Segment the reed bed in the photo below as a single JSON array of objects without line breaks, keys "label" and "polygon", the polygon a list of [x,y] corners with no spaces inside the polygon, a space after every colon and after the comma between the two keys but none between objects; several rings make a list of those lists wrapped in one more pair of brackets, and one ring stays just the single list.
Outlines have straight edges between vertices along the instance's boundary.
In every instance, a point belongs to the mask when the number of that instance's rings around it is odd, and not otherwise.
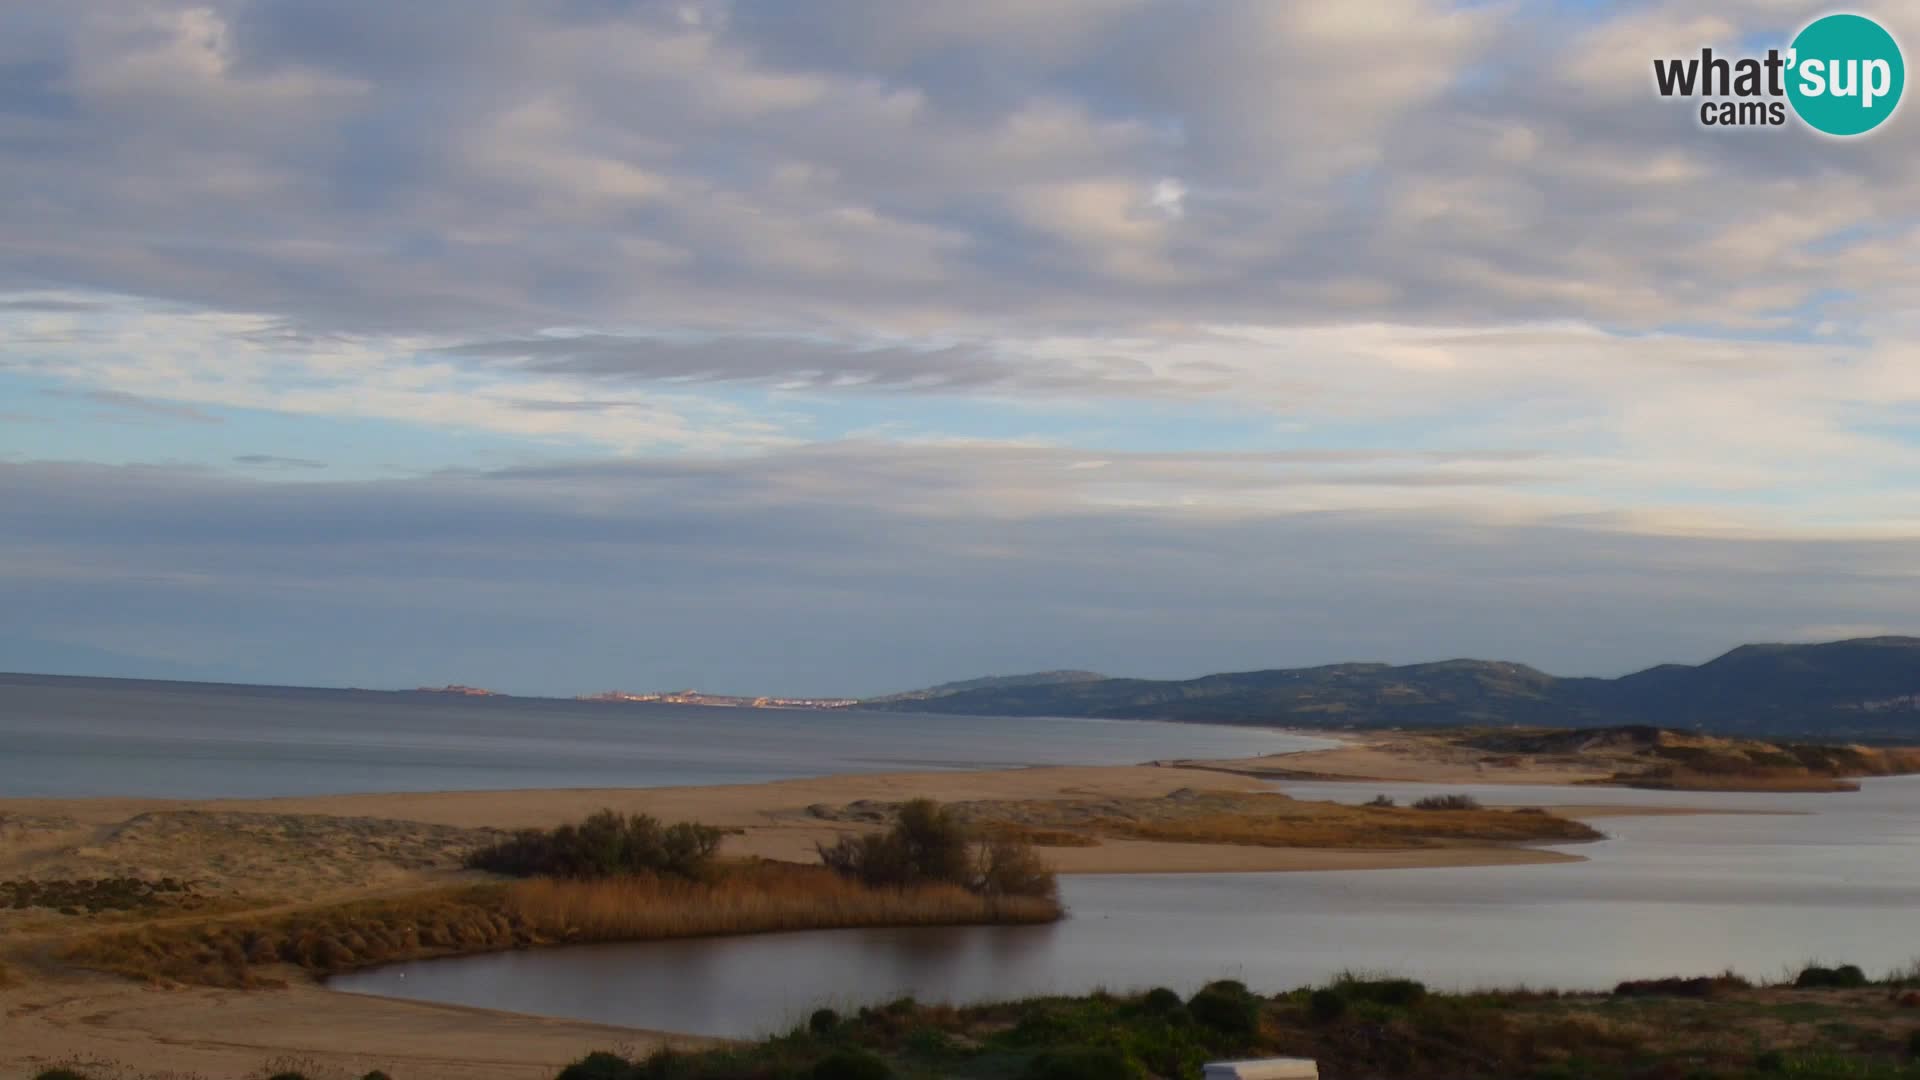
[{"label": "reed bed", "polygon": [[285,914],[98,934],[74,943],[64,956],[71,963],[139,978],[205,985],[249,986],[275,983],[293,969],[320,976],[406,960],[570,943],[632,941],[830,928],[1050,922],[1063,916],[1057,901],[1028,897],[985,898],[955,886],[925,886],[901,890],[868,888],[821,867],[774,863],[751,863],[720,867],[706,882],[641,876],[590,881],[543,879],[436,890],[387,899],[330,905]]},{"label": "reed bed", "polygon": [[953,885],[922,885],[899,890],[870,888],[820,867],[766,863],[736,869],[711,882],[639,877],[591,881],[531,880],[510,885],[506,901],[510,910],[530,925],[573,941],[623,941],[829,928],[1051,922],[1062,916],[1058,902],[1037,897],[985,897]]},{"label": "reed bed", "polygon": [[1627,775],[1615,781],[1625,786],[1657,790],[1716,792],[1854,792],[1860,789],[1858,782],[1834,776],[1813,773],[1802,769],[1779,769],[1755,768],[1742,772],[1722,772],[1675,769]]}]

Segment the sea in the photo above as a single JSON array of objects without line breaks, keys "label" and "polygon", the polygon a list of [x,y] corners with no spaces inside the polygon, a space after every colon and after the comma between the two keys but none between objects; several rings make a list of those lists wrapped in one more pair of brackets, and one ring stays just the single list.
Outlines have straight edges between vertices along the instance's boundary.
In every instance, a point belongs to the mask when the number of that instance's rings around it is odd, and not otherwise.
[{"label": "sea", "polygon": [[178,798],[262,797],[376,792],[680,786],[754,782],[855,772],[985,769],[1058,764],[1134,764],[1163,759],[1240,757],[1327,745],[1325,740],[1265,728],[1059,718],[998,718],[857,711],[760,709],[440,694],[0,675],[0,797],[135,796]]}]

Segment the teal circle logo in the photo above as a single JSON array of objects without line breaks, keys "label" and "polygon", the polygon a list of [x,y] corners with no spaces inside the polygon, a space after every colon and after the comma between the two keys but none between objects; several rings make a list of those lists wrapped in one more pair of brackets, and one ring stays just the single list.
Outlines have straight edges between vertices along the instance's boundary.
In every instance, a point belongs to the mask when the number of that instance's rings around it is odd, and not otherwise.
[{"label": "teal circle logo", "polygon": [[1899,47],[1891,35],[1875,21],[1855,14],[1832,14],[1813,21],[1796,36],[1791,44],[1788,98],[1799,117],[1816,130],[1833,136],[1854,136],[1870,131],[1885,121],[1897,107],[1904,87],[1904,63]]}]

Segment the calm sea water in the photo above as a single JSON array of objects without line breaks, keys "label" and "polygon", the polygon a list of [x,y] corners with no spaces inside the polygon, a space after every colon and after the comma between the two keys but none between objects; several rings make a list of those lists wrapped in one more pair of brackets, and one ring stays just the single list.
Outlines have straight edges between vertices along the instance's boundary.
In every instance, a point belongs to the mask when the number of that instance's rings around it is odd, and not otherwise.
[{"label": "calm sea water", "polygon": [[[1491,787],[1470,789],[1488,802],[1690,805],[1787,813],[1608,818],[1598,822],[1611,839],[1564,848],[1590,858],[1577,864],[1354,872],[1076,877],[1063,880],[1071,918],[1049,927],[829,931],[512,953],[401,965],[333,981],[339,989],[742,1038],[785,1028],[822,1003],[850,1007],[912,993],[924,1000],[979,1001],[1046,993],[1169,985],[1185,992],[1221,976],[1273,991],[1321,981],[1347,969],[1408,974],[1441,987],[1510,986],[1601,988],[1625,978],[1735,971],[1769,978],[1813,960],[1858,963],[1877,973],[1920,957],[1920,777],[1869,781],[1861,794],[1735,795]],[[1406,799],[1428,789],[1412,785],[1282,785],[1302,796],[1355,802],[1382,791]]]},{"label": "calm sea water", "polygon": [[849,772],[984,768],[1045,764],[1128,764],[1175,757],[1235,757],[1327,745],[1321,740],[1261,729],[1127,721],[985,718],[855,712],[760,710],[141,682],[66,680],[0,675],[0,796],[259,797],[363,792],[692,785],[745,782]]}]

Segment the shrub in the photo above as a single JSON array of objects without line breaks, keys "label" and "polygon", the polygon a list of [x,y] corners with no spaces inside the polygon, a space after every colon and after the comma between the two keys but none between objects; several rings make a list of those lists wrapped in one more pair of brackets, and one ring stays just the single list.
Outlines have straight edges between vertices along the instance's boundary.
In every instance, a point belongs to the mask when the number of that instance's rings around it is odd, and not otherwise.
[{"label": "shrub", "polygon": [[1784,1054],[1775,1048],[1761,1052],[1754,1058],[1753,1068],[1755,1072],[1767,1074],[1782,1073],[1786,1071],[1786,1062]]},{"label": "shrub", "polygon": [[1385,978],[1381,979],[1346,979],[1337,986],[1340,993],[1353,1000],[1365,1001],[1385,1006],[1404,1008],[1416,1005],[1426,997],[1427,989],[1422,982],[1404,978]]},{"label": "shrub", "polygon": [[814,1011],[810,1016],[808,1022],[808,1029],[812,1034],[822,1035],[829,1033],[839,1025],[840,1018],[837,1012],[830,1008],[821,1008]]},{"label": "shrub", "polygon": [[901,805],[895,825],[887,833],[844,836],[832,845],[815,845],[824,864],[839,874],[871,887],[900,889],[929,884],[957,885],[989,898],[1024,897],[1052,900],[1058,896],[1055,879],[1027,842],[999,837],[975,848],[967,828],[951,811],[928,799],[914,799]]},{"label": "shrub", "polygon": [[834,870],[873,887],[904,887],[922,883],[972,884],[974,875],[971,863],[969,838],[963,824],[949,811],[928,799],[915,799],[901,805],[895,825],[888,833],[845,837],[832,847],[819,846],[822,861]]},{"label": "shrub", "polygon": [[1158,987],[1149,991],[1143,996],[1141,1004],[1147,1012],[1158,1014],[1169,1014],[1184,1006],[1181,997],[1173,990],[1163,987]]},{"label": "shrub", "polygon": [[1615,986],[1613,994],[1621,997],[1644,996],[1659,996],[1701,998],[1712,997],[1726,991],[1751,989],[1751,982],[1736,974],[1728,972],[1717,976],[1704,976],[1688,978],[1670,977],[1656,979],[1623,981]]},{"label": "shrub", "polygon": [[1396,806],[1396,800],[1389,796],[1384,794],[1379,794],[1364,804],[1369,807],[1384,808],[1391,808]]},{"label": "shrub", "polygon": [[1214,983],[1200,990],[1187,1003],[1189,1012],[1195,1021],[1222,1034],[1245,1037],[1257,1032],[1259,1015],[1259,1001],[1237,983]]},{"label": "shrub", "polygon": [[1007,896],[1057,898],[1058,892],[1055,876],[1027,843],[1004,839],[988,841],[980,847],[977,873],[974,883],[975,891],[989,897]]},{"label": "shrub", "polygon": [[382,1070],[372,1070],[362,1076],[361,1080],[391,1080],[391,1077]]},{"label": "shrub", "polygon": [[33,1080],[89,1080],[84,1075],[74,1070],[63,1067],[58,1067],[51,1069],[45,1070],[37,1074]]},{"label": "shrub", "polygon": [[1833,968],[1811,965],[1803,969],[1796,978],[1794,984],[1795,988],[1859,988],[1867,985],[1868,981],[1862,969],[1855,965],[1848,964]]},{"label": "shrub", "polygon": [[1105,1047],[1073,1047],[1046,1051],[1034,1058],[1021,1076],[1021,1080],[1135,1080],[1142,1076],[1141,1070],[1116,1049]]},{"label": "shrub", "polygon": [[1416,809],[1446,811],[1477,810],[1482,809],[1481,803],[1471,795],[1464,794],[1431,795],[1418,799],[1411,805]]},{"label": "shrub", "polygon": [[639,1070],[630,1062],[612,1053],[601,1051],[596,1051],[569,1065],[559,1073],[557,1080],[638,1080]]},{"label": "shrub", "polygon": [[854,1050],[841,1050],[817,1062],[811,1073],[812,1080],[889,1080],[893,1075],[892,1069],[881,1059],[867,1052]]},{"label": "shrub", "polygon": [[567,824],[552,830],[522,830],[510,838],[471,853],[466,860],[467,867],[511,875],[590,879],[639,874],[658,874],[695,879],[705,874],[724,834],[717,828],[685,822],[664,826],[655,818],[642,814],[628,816],[604,809],[577,825]]},{"label": "shrub", "polygon": [[1309,997],[1308,1004],[1309,1015],[1315,1023],[1330,1023],[1339,1019],[1346,1013],[1348,1004],[1346,997],[1338,991],[1330,988],[1321,988],[1313,991]]}]

